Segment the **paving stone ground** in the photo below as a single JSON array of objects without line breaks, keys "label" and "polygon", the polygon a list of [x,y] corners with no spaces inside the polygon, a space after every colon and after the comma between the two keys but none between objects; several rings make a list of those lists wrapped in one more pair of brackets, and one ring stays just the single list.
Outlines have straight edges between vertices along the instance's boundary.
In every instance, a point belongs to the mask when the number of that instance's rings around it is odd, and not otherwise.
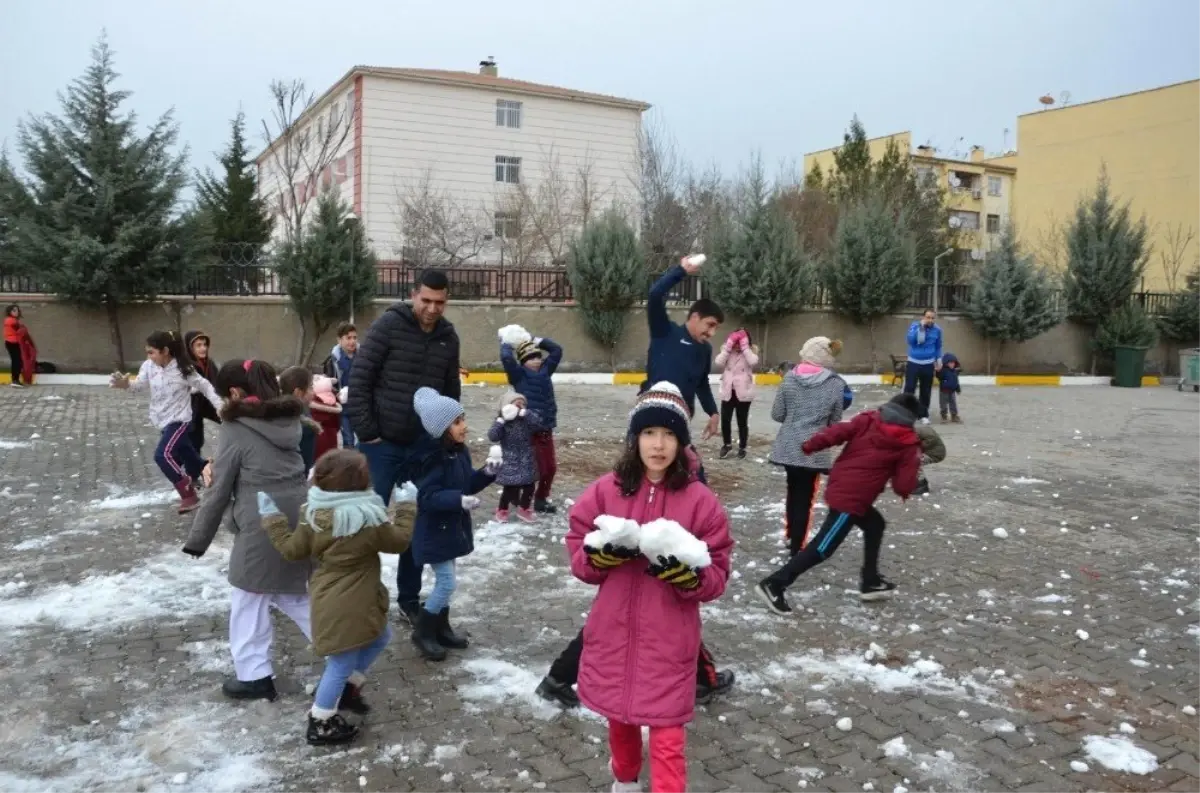
[{"label": "paving stone ground", "polygon": [[[852,538],[832,560],[796,583],[792,618],[774,616],[752,597],[750,586],[781,561],[783,475],[764,462],[775,428],[766,415],[773,390],[764,389],[751,414],[752,448],[746,461],[715,461],[716,442],[702,446],[714,488],[729,511],[738,546],[728,593],[703,611],[706,638],[722,663],[740,676],[735,691],[699,711],[688,735],[692,790],[1196,790],[1199,786],[1197,718],[1182,710],[1198,700],[1198,402],[1173,390],[975,388],[961,396],[966,425],[941,428],[951,456],[930,471],[934,494],[905,504],[889,494],[879,504],[889,523],[882,569],[903,587],[895,601],[861,605],[854,591],[862,544]],[[569,577],[562,548],[565,519],[477,528],[477,553],[463,563],[454,611],[474,646],[441,665],[422,662],[401,630],[374,670],[367,694],[375,706],[359,742],[349,749],[313,750],[303,743],[302,724],[322,664],[287,619],[277,621],[276,671],[283,694],[275,703],[236,704],[221,699],[218,683],[232,670],[226,647],[228,534],[199,562],[178,552],[187,528],[150,457],[156,440],[143,399],[83,387],[0,391],[0,698],[0,790],[601,790],[609,785],[604,723],[586,712],[563,713],[531,695],[549,662],[583,621],[592,590]],[[615,459],[633,390],[609,387],[560,387],[560,496],[576,494]],[[1149,753],[1158,769],[1144,775],[1116,772],[1084,756],[1085,737],[1119,735]],[[470,388],[464,399],[477,437],[493,414],[498,389]],[[877,404],[890,393],[881,388],[859,391],[856,406]],[[865,660],[872,642],[885,654]]]}]

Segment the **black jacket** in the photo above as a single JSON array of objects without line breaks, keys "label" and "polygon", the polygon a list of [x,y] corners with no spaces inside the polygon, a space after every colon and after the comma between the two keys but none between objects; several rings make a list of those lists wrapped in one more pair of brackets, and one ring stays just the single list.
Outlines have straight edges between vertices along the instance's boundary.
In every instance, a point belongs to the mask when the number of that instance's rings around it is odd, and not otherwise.
[{"label": "black jacket", "polygon": [[[204,395],[196,393],[191,395],[192,413],[192,427],[201,424],[203,420],[220,423],[216,410]],[[203,361],[193,360],[196,371],[209,382],[215,384],[216,374],[220,366],[210,357]],[[209,338],[207,334],[199,330],[188,330],[184,336],[184,344],[189,356],[192,355],[191,346],[194,340],[201,336]]]},{"label": "black jacket", "polygon": [[370,327],[355,356],[350,375],[349,390],[345,412],[359,441],[383,440],[409,446],[425,432],[413,407],[413,395],[421,387],[431,387],[441,394],[457,400],[461,399],[461,384],[459,372],[460,340],[452,324],[442,318],[428,334],[422,330],[410,306],[401,302],[388,308]]}]

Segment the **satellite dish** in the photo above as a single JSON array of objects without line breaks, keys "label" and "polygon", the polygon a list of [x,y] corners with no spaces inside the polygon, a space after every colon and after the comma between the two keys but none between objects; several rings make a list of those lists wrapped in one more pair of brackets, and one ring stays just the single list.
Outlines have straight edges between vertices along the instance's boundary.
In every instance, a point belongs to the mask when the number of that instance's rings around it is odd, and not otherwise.
[{"label": "satellite dish", "polygon": [[957,228],[961,227],[962,223],[961,217],[953,216],[949,218],[948,224],[952,228],[958,229]]},{"label": "satellite dish", "polygon": [[1055,104],[1055,99],[1048,94],[1040,97],[1038,101],[1045,106],[1049,106]]},{"label": "satellite dish", "polygon": [[954,187],[957,187],[961,185],[961,179],[955,174],[951,173],[948,178],[949,184]]}]

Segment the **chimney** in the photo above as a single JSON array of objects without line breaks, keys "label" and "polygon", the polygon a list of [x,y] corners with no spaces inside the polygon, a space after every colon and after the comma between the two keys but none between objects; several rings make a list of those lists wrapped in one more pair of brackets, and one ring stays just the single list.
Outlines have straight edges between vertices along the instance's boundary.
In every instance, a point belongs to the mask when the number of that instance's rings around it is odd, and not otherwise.
[{"label": "chimney", "polygon": [[487,58],[479,63],[479,74],[494,77],[498,77],[498,70],[496,62],[492,56],[488,56]]},{"label": "chimney", "polygon": [[972,147],[970,154],[970,162],[975,163],[980,163],[984,161],[986,156],[983,146],[976,145]]}]

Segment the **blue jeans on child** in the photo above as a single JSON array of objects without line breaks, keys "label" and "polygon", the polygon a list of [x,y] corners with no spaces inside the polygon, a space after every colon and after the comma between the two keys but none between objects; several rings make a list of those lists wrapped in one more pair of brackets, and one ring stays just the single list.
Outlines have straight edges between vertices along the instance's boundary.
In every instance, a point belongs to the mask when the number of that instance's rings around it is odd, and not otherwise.
[{"label": "blue jeans on child", "polygon": [[427,598],[424,606],[425,610],[436,615],[449,606],[451,598],[456,588],[456,564],[454,560],[450,560],[430,565],[436,577],[433,589]]},{"label": "blue jeans on child", "polygon": [[155,463],[174,486],[186,478],[194,480],[199,478],[206,463],[197,452],[189,437],[190,424],[177,422],[166,425],[163,429],[154,456]]},{"label": "blue jeans on child", "polygon": [[325,668],[315,693],[314,703],[316,707],[328,710],[336,710],[346,684],[353,672],[365,673],[391,640],[391,628],[385,624],[385,628],[378,638],[366,646],[333,655],[327,656]]},{"label": "blue jeans on child", "polygon": [[348,416],[343,413],[340,423],[340,428],[343,448],[354,448],[355,444],[355,436]]}]

